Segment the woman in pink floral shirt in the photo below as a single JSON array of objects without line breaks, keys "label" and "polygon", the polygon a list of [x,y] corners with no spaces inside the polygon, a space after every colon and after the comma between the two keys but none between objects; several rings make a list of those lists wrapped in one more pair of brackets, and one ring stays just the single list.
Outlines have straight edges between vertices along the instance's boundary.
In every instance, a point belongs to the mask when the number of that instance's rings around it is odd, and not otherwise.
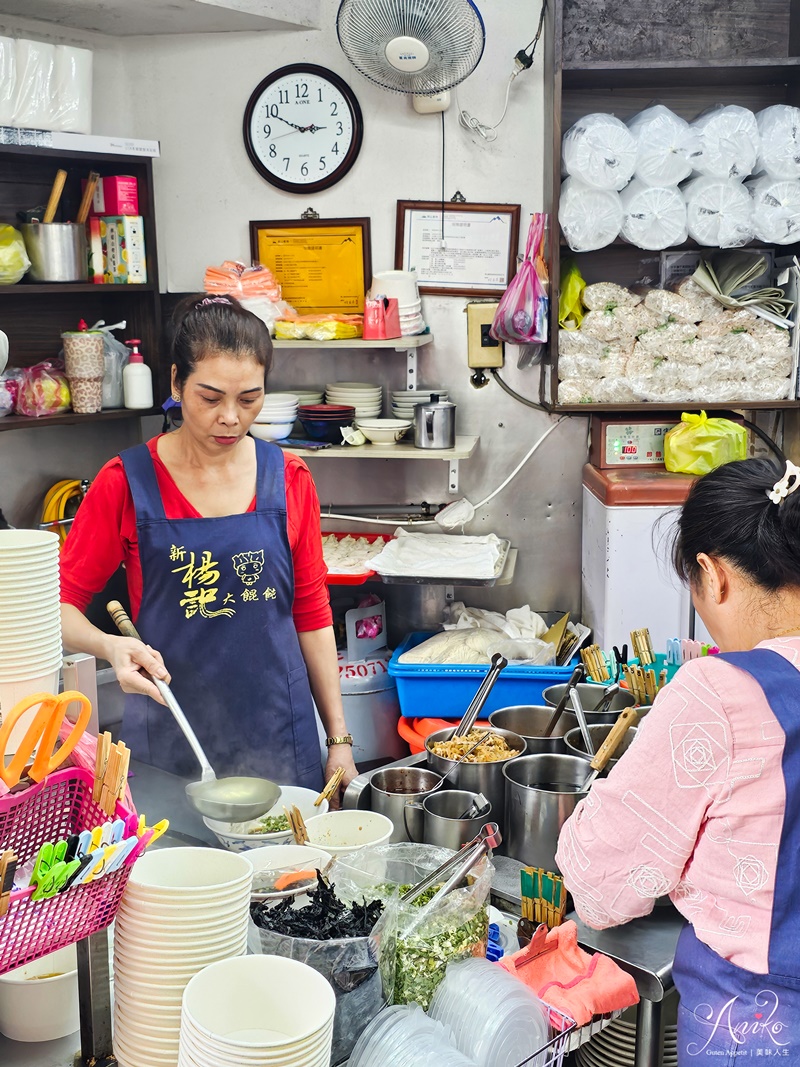
[{"label": "woman in pink floral shirt", "polygon": [[679,518],[673,559],[679,574],[690,583],[695,608],[724,654],[691,661],[681,668],[641,724],[635,742],[606,779],[598,782],[562,830],[556,859],[580,916],[593,928],[613,927],[650,912],[657,897],[667,894],[688,921],[679,941],[673,973],[681,999],[678,1042],[680,1067],[698,1063],[731,1064],[743,1057],[780,1056],[783,1063],[800,1065],[800,907],[794,902],[800,887],[800,497],[800,469],[789,464],[783,473],[766,460],[746,460],[719,468],[694,484]]}]

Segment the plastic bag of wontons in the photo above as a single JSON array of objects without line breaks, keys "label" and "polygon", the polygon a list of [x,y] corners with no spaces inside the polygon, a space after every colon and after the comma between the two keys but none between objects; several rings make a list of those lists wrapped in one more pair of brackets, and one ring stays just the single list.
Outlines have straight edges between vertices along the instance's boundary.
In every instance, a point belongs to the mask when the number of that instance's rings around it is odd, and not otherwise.
[{"label": "plastic bag of wontons", "polygon": [[665,467],[669,471],[702,476],[728,462],[745,459],[747,452],[747,431],[744,426],[723,418],[709,418],[702,410],[699,414],[683,413],[681,423],[668,432],[665,438]]},{"label": "plastic bag of wontons", "polygon": [[46,361],[23,370],[16,403],[16,413],[31,417],[39,417],[62,413],[69,410],[71,403],[71,396],[67,379],[62,366],[56,361]]}]

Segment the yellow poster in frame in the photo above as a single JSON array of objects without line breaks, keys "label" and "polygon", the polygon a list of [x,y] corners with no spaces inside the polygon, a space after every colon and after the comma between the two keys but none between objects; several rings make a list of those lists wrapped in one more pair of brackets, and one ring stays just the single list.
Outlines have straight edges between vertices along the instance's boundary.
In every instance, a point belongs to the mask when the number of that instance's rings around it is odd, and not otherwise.
[{"label": "yellow poster in frame", "polygon": [[365,294],[371,282],[370,224],[369,218],[325,219],[250,222],[251,252],[253,260],[269,268],[281,285],[283,298],[301,314],[363,314]]}]

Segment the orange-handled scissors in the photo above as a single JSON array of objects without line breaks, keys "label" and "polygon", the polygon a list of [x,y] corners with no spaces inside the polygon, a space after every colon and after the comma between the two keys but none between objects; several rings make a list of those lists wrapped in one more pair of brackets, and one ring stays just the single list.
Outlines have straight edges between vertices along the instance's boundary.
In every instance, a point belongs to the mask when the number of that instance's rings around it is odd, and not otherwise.
[{"label": "orange-handled scissors", "polygon": [[[87,697],[77,691],[68,691],[57,696],[46,693],[33,694],[24,698],[5,715],[0,726],[0,777],[10,789],[16,786],[25,775],[25,770],[35,750],[36,754],[27,775],[35,782],[40,781],[64,762],[73,750],[85,731],[91,715],[91,704]],[[3,756],[13,729],[19,719],[39,704],[40,706],[10,762],[5,767]],[[81,706],[80,713],[69,735],[62,745],[56,750],[59,733],[69,705],[77,701]]]}]

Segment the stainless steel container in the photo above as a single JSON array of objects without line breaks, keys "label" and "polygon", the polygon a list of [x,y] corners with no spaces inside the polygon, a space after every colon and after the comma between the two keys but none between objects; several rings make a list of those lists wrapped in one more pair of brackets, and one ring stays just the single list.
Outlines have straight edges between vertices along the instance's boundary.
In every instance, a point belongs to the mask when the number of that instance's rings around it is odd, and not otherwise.
[{"label": "stainless steel container", "polygon": [[475,837],[486,823],[495,819],[490,804],[480,817],[466,818],[460,817],[476,799],[477,793],[460,790],[444,790],[429,794],[419,806],[422,810],[424,826],[423,834],[425,843],[457,850]]},{"label": "stainless steel container", "polygon": [[455,419],[456,405],[448,401],[439,401],[439,394],[432,394],[431,402],[414,405],[414,443],[417,448],[436,449],[448,449],[455,447]]},{"label": "stainless steel container", "polygon": [[[621,690],[612,698],[609,712],[600,715],[590,710],[597,706],[602,698],[603,686],[581,683],[576,688],[589,725],[613,725],[621,711],[636,704],[634,696],[626,690]],[[566,686],[561,684],[545,688],[542,695],[546,703],[554,707],[558,704]],[[566,733],[578,726],[577,718],[568,703],[558,724]]]},{"label": "stainless steel container", "polygon": [[535,754],[509,762],[503,769],[506,793],[505,816],[505,843],[508,855],[527,865],[541,867],[548,871],[557,872],[555,856],[560,830],[586,792],[581,789],[588,775],[586,760],[575,756],[559,754]]},{"label": "stainless steel container", "polygon": [[432,770],[419,767],[394,767],[374,771],[370,778],[372,810],[382,813],[392,821],[394,828],[389,840],[394,843],[412,840],[418,842],[423,841],[424,827],[423,813],[420,802],[440,788],[443,776]]},{"label": "stainless steel container", "polygon": [[[473,763],[463,763],[458,766],[447,782],[458,789],[484,794],[492,806],[495,821],[503,828],[502,816],[505,802],[505,787],[502,768],[519,757],[517,756],[491,762]],[[457,761],[434,754],[431,749],[436,742],[449,740],[452,733],[453,726],[433,733],[425,740],[428,766],[442,775],[453,769]],[[504,738],[509,747],[523,756],[526,751],[526,743],[523,737],[509,730],[497,729],[492,731]]]},{"label": "stainless steel container", "polygon": [[[564,741],[567,753],[584,759],[589,764],[591,758],[586,750],[580,727],[576,727],[568,732],[565,736]],[[617,754],[608,761],[604,773],[612,769],[616,764],[623,753],[628,749],[635,739],[636,727],[631,725],[616,750]],[[588,727],[595,753],[597,752],[613,727],[606,725],[591,725]]]},{"label": "stainless steel container", "polygon": [[84,282],[88,280],[88,250],[85,226],[75,223],[34,223],[22,223],[21,228],[27,252],[31,262],[29,277],[36,282]]},{"label": "stainless steel container", "polygon": [[544,752],[556,752],[567,753],[563,738],[568,728],[563,715],[559,720],[551,736],[543,737],[543,732],[552,717],[554,709],[550,706],[520,705],[498,709],[490,714],[489,721],[492,726],[513,731],[522,736],[526,742],[528,755]]}]

